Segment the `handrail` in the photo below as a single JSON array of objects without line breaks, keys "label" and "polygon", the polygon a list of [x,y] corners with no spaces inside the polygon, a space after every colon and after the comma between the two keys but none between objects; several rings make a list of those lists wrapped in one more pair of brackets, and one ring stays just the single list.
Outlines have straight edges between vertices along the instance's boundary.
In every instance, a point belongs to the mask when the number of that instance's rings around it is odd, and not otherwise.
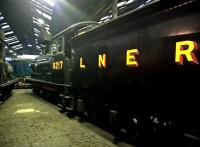
[{"label": "handrail", "polygon": [[51,40],[58,37],[67,32],[73,29],[74,29],[74,30],[84,26],[84,25],[88,25],[93,24],[99,25],[99,22],[91,21],[86,21],[82,22],[79,22],[72,25],[62,31],[51,38]]}]

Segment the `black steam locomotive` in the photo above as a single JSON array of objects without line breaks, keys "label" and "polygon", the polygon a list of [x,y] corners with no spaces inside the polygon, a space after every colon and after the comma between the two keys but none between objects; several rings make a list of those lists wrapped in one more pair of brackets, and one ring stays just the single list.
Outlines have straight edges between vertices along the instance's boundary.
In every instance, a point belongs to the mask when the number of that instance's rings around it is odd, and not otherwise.
[{"label": "black steam locomotive", "polygon": [[13,70],[12,66],[8,63],[5,62],[5,55],[6,51],[5,49],[6,43],[2,40],[4,40],[3,33],[0,29],[0,103],[2,103],[10,94],[18,80],[14,78],[12,74],[13,74]]},{"label": "black steam locomotive", "polygon": [[200,130],[198,93],[200,78],[200,53],[199,49],[200,35],[200,21],[199,0],[170,0],[166,1],[158,0],[128,12],[104,24],[97,24],[93,22],[87,22],[75,24],[52,38],[49,53],[35,59],[32,65],[33,73],[32,78],[28,81],[32,83],[34,92],[45,97],[52,98],[72,115],[79,115],[86,118],[95,123],[110,129],[117,137],[126,139],[142,146],[152,144],[160,146],[199,146],[200,136]]}]

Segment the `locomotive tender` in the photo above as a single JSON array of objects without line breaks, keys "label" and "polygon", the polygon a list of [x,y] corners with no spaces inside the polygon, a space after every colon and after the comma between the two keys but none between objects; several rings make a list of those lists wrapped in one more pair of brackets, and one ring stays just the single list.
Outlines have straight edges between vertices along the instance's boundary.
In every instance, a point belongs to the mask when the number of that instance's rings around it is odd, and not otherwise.
[{"label": "locomotive tender", "polygon": [[199,49],[200,35],[200,12],[198,6],[200,1],[196,0],[170,0],[166,1],[162,0],[156,0],[140,8],[131,11],[105,24],[97,24],[93,22],[89,22],[79,23],[70,27],[53,37],[51,41],[50,49],[50,53],[36,58],[32,65],[33,73],[32,78],[28,80],[33,86],[33,90],[35,93],[49,97],[53,94],[57,102],[71,114],[76,115],[78,114],[89,119],[89,120],[107,127],[120,137],[124,136],[142,144],[153,142],[163,141],[162,146],[167,145],[173,146],[175,141],[179,144],[198,146],[200,139],[198,91],[198,84],[200,81],[200,53]]}]

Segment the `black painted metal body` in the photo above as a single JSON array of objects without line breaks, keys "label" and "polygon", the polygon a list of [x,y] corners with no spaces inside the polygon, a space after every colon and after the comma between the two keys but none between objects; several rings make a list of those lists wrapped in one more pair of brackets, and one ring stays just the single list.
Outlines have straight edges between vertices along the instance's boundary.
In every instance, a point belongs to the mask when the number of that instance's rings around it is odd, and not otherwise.
[{"label": "black painted metal body", "polygon": [[[104,126],[109,126],[115,130],[121,130],[122,134],[127,134],[134,138],[138,138],[135,136],[142,136],[143,141],[149,137],[153,140],[153,138],[165,140],[166,145],[172,145],[172,140],[185,144],[184,136],[190,136],[187,133],[200,137],[198,95],[198,84],[200,81],[200,65],[187,62],[184,57],[184,65],[178,65],[175,61],[176,43],[182,41],[190,40],[200,43],[200,12],[198,6],[200,1],[194,0],[171,1],[158,1],[136,11],[130,12],[120,17],[83,34],[74,37],[70,39],[70,46],[65,48],[66,52],[64,61],[65,65],[64,72],[65,78],[63,78],[64,86],[63,95],[67,95],[72,98],[67,102],[68,106],[65,107],[73,107],[74,113],[81,114],[87,117],[91,120]],[[126,66],[127,50],[138,49],[139,55],[135,56],[138,63],[138,67],[130,67]],[[98,68],[98,58],[100,54],[106,54],[106,60],[107,68]],[[84,69],[80,69],[80,58],[83,58]],[[67,36],[67,41],[69,44],[69,37],[65,31],[59,36]],[[195,55],[200,62],[200,53],[198,50]]]}]

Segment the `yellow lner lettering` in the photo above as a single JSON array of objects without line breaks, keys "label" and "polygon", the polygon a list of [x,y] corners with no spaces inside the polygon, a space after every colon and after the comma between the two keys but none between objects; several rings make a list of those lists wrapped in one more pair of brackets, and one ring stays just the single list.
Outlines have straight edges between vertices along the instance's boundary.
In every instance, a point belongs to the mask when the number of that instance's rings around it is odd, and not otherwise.
[{"label": "yellow lner lettering", "polygon": [[85,69],[86,67],[83,63],[83,58],[81,56],[80,61],[80,69]]},{"label": "yellow lner lettering", "polygon": [[100,68],[106,68],[106,54],[102,54],[104,55],[99,55],[98,62],[99,69]]},{"label": "yellow lner lettering", "polygon": [[198,44],[196,42],[192,41],[180,41],[182,42],[177,42],[176,45],[175,61],[178,64],[183,65],[183,57],[186,57],[187,61],[188,61],[195,64],[199,64],[199,63],[194,53],[197,49],[198,51]]},{"label": "yellow lner lettering", "polygon": [[136,62],[136,58],[135,55],[139,55],[139,53],[138,49],[129,49],[131,50],[127,50],[126,59],[126,65],[129,67],[138,67],[139,66],[137,60]]}]

